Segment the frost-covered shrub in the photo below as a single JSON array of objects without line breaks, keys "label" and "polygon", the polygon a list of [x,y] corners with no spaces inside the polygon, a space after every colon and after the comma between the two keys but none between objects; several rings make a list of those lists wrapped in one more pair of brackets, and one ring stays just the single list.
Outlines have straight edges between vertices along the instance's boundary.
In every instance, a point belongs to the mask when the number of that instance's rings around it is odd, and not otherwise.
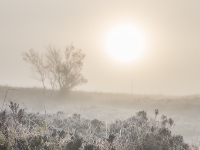
[{"label": "frost-covered shrub", "polygon": [[74,114],[70,117],[66,117],[65,112],[60,112],[54,115],[34,113],[26,113],[25,109],[23,109],[16,103],[10,101],[9,109],[0,111],[0,149],[23,150],[34,150],[32,149],[41,150],[174,150],[172,149],[181,150],[191,150],[197,148],[191,146],[184,142],[182,135],[172,135],[171,131],[174,121],[170,118],[163,115],[159,121],[157,117],[159,111],[155,109],[155,118],[148,118],[146,111],[139,111],[136,115],[124,120],[116,120],[109,125],[102,121],[96,119],[90,120],[82,118],[80,114]]}]

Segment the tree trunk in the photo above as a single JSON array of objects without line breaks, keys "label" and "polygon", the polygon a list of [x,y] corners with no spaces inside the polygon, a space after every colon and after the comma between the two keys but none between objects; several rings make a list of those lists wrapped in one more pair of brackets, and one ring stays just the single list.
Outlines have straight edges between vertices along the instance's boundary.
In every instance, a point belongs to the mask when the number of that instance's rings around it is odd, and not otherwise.
[{"label": "tree trunk", "polygon": [[62,100],[66,100],[68,96],[70,91],[65,87],[61,88],[60,89],[59,94],[59,98],[64,99]]}]

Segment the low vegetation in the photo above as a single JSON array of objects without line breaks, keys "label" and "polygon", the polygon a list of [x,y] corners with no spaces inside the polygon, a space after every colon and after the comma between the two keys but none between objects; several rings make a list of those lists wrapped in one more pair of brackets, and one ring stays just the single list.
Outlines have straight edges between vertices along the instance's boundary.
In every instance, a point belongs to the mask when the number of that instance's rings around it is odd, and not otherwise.
[{"label": "low vegetation", "polygon": [[171,133],[171,129],[174,125],[174,120],[163,115],[160,120],[157,118],[159,111],[155,109],[155,118],[147,118],[147,115],[145,111],[140,111],[126,120],[116,120],[109,124],[96,119],[91,120],[83,118],[80,114],[74,114],[70,116],[61,111],[57,112],[57,114],[50,114],[30,113],[24,109],[23,109],[15,102],[10,101],[7,110],[1,110],[0,115],[0,149],[23,150],[175,150],[192,150],[197,148],[184,142],[182,135],[174,135]]}]

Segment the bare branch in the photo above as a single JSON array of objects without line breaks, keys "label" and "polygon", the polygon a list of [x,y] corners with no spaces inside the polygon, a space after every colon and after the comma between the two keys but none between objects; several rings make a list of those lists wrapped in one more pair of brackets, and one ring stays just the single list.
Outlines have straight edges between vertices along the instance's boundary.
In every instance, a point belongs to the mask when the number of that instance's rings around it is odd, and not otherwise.
[{"label": "bare branch", "polygon": [[44,61],[44,59],[43,55],[39,55],[39,53],[34,51],[33,49],[30,49],[29,52],[23,52],[22,55],[23,59],[30,64],[31,64],[31,69],[33,74],[32,75],[33,78],[37,80],[42,82],[44,90],[45,88],[45,83],[44,83],[46,76],[46,69]]}]

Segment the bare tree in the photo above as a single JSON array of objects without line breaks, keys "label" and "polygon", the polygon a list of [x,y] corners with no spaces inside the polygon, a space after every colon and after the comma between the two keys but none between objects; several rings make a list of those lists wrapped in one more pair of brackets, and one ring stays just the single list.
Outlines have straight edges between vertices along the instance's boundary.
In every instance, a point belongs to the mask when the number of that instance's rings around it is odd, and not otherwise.
[{"label": "bare tree", "polygon": [[[53,46],[51,46],[47,47],[47,51],[46,51],[45,55],[38,55],[40,54],[32,50],[30,50],[27,54],[27,52],[22,54],[24,59],[32,65],[32,68],[35,79],[36,79],[42,82],[45,89],[45,87],[44,82],[46,78],[54,91],[55,88],[59,88],[60,92],[62,95],[67,93],[73,89],[74,87],[82,84],[87,83],[87,79],[85,79],[81,73],[83,64],[83,59],[84,61],[85,56],[80,49],[76,50],[74,46],[72,44],[68,46],[67,46],[64,54],[58,49]],[[35,75],[40,75],[38,79],[38,76]]]},{"label": "bare tree", "polygon": [[59,87],[60,91],[62,94],[67,93],[74,87],[82,84],[87,83],[87,81],[83,76],[81,73],[83,64],[83,61],[85,57],[85,54],[82,54],[82,52],[80,49],[76,50],[74,46],[72,44],[68,46],[67,46],[65,50],[64,57],[61,56],[63,56],[60,50],[55,48],[56,47],[50,46],[48,47],[46,57],[47,67],[48,73],[48,77],[51,77],[51,82],[52,80],[55,84],[55,86]]},{"label": "bare tree", "polygon": [[54,90],[54,89],[58,87],[60,80],[59,82],[60,75],[57,71],[57,69],[56,68],[61,65],[62,59],[62,55],[60,50],[55,48],[55,46],[51,46],[49,45],[46,50],[47,50],[46,54],[45,55],[46,61],[45,59],[46,63],[47,73],[47,77],[49,81],[50,85],[52,89],[53,92]]},{"label": "bare tree", "polygon": [[42,82],[43,88],[45,93],[45,87],[46,71],[44,59],[44,56],[39,54],[39,53],[36,52],[32,49],[30,49],[29,52],[24,52],[22,53],[23,59],[27,62],[31,64],[31,68],[32,72],[33,72],[32,77],[37,80]]}]

